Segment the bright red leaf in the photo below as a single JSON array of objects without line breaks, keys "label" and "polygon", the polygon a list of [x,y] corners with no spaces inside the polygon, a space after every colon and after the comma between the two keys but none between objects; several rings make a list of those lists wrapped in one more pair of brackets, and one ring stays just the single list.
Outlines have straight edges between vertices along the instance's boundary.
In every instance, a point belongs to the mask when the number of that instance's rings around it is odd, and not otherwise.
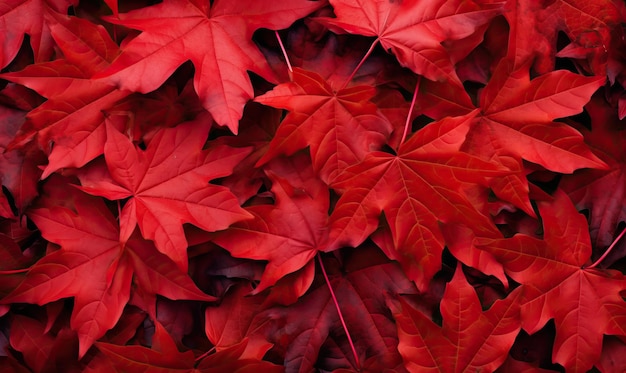
[{"label": "bright red leaf", "polygon": [[163,256],[159,257],[158,253],[149,242],[132,237],[125,246],[120,245],[118,223],[101,200],[87,195],[56,178],[48,184],[47,199],[40,200],[40,207],[29,212],[29,216],[37,225],[46,239],[60,245],[61,249],[48,254],[31,267],[25,280],[1,301],[5,304],[18,302],[42,305],[63,298],[74,297],[74,309],[72,313],[71,328],[77,332],[80,344],[79,357],[84,356],[90,346],[116,324],[130,296],[130,285],[134,272],[137,276],[135,282],[149,294],[159,294],[175,299],[210,300],[214,298],[202,293],[193,283],[191,279]]},{"label": "bright red leaf", "polygon": [[162,129],[150,142],[145,151],[141,150],[124,135],[111,126],[107,125],[107,141],[104,148],[106,164],[96,162],[79,175],[83,190],[113,200],[129,198],[120,215],[120,242],[126,242],[138,224],[144,237],[154,241],[158,249],[172,259],[183,271],[187,270],[186,240],[182,227],[182,223],[190,223],[208,231],[214,231],[224,229],[233,223],[251,217],[239,205],[235,197],[225,187],[207,184],[209,180],[229,175],[234,166],[248,153],[248,149],[237,149],[224,146],[216,146],[206,151],[202,149],[206,140],[210,122],[207,116],[201,116],[194,120],[170,129]]},{"label": "bright red leaf", "polygon": [[[260,28],[282,29],[289,26],[297,19],[324,5],[323,1],[296,0],[272,2],[261,2],[253,0],[235,1],[220,0],[213,2],[198,0],[188,0],[182,1],[166,0],[161,4],[120,15],[115,18],[108,18],[110,22],[143,31],[140,35],[127,44],[112,66],[98,75],[124,89],[146,93],[157,89],[185,60],[191,60],[195,68],[194,86],[204,106],[220,125],[226,125],[234,133],[238,133],[238,122],[242,115],[244,104],[253,97],[253,89],[246,70],[253,71],[269,81],[275,81],[274,75],[263,56],[251,41],[253,32]],[[168,29],[168,33],[163,33],[164,27]]]},{"label": "bright red leaf", "polygon": [[271,163],[265,170],[272,183],[271,190],[276,201],[274,205],[259,205],[249,207],[245,210],[253,215],[255,219],[237,223],[227,230],[216,235],[212,241],[228,250],[233,256],[268,261],[261,280],[254,293],[260,292],[268,287],[273,285],[281,278],[306,266],[318,252],[326,250],[328,242],[328,231],[326,227],[328,219],[329,194],[325,184],[315,176],[308,157],[301,154],[289,161]]},{"label": "bright red leaf", "polygon": [[469,1],[455,1],[440,0],[434,1],[412,0],[398,1],[378,0],[372,1],[350,0],[330,0],[337,18],[317,18],[318,22],[352,34],[377,37],[376,41],[386,50],[391,50],[402,65],[432,80],[445,80],[451,77],[457,79],[450,56],[441,43],[464,38],[475,32],[477,27],[485,23],[498,14],[500,10],[500,4]]},{"label": "bright red leaf", "polygon": [[441,328],[428,317],[416,310],[402,298],[389,300],[397,323],[399,339],[399,350],[402,355],[407,369],[411,372],[455,372],[478,371],[492,372],[502,364],[520,329],[518,298],[520,294],[520,289],[515,290],[504,300],[497,301],[484,313],[474,288],[468,283],[459,264],[452,280],[447,284],[441,305],[441,314],[444,322]]},{"label": "bright red leaf", "polygon": [[291,155],[309,145],[315,171],[328,184],[332,183],[344,169],[361,161],[369,151],[378,149],[383,145],[391,132],[392,126],[386,118],[371,101],[376,91],[370,86],[357,86],[335,90],[319,74],[299,69],[293,71],[293,81],[277,86],[271,91],[256,98],[255,101],[273,107],[286,109],[290,112],[283,120],[270,144],[267,152],[258,163],[262,164],[282,154]]},{"label": "bright red leaf", "polygon": [[586,372],[599,361],[603,334],[623,335],[626,318],[626,304],[620,293],[626,289],[626,281],[620,272],[613,270],[601,270],[583,267],[589,264],[591,247],[586,219],[578,213],[566,194],[557,190],[555,202],[538,202],[545,233],[543,240],[520,234],[509,239],[491,240],[479,240],[479,246],[493,255],[502,263],[507,274],[523,285],[524,291],[521,300],[522,327],[531,334],[543,327],[552,318],[556,324],[556,336],[552,357],[555,362],[574,372]]},{"label": "bright red leaf", "polygon": [[490,226],[489,218],[479,211],[464,189],[465,183],[488,185],[489,179],[507,173],[496,165],[459,151],[476,113],[467,116],[446,119],[429,124],[401,146],[397,156],[383,152],[372,152],[359,164],[349,168],[341,175],[333,187],[344,192],[331,215],[330,250],[346,245],[357,247],[378,227],[378,219],[383,211],[391,230],[398,259],[421,290],[426,289],[431,278],[439,270],[444,241],[437,222],[466,222],[474,227],[482,225]]}]

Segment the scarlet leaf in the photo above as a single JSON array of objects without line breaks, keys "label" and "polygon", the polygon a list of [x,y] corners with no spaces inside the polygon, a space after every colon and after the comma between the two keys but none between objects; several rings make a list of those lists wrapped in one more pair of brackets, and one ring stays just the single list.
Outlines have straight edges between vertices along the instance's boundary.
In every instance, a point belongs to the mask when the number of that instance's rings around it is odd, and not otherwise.
[{"label": "scarlet leaf", "polygon": [[620,294],[626,287],[626,281],[621,273],[614,270],[601,270],[582,267],[588,262],[591,252],[591,246],[585,218],[577,212],[569,198],[562,191],[557,191],[554,203],[539,202],[539,211],[543,220],[545,235],[543,240],[519,234],[509,239],[493,240],[483,240],[481,246],[497,258],[503,265],[507,274],[524,286],[521,302],[522,327],[530,333],[536,332],[550,319],[554,318],[557,330],[552,357],[554,362],[562,364],[566,369],[584,373],[600,360],[603,334],[623,335],[626,318],[626,304]]},{"label": "scarlet leaf", "polygon": [[245,209],[254,216],[254,220],[244,221],[236,224],[226,231],[218,234],[213,238],[214,242],[230,251],[233,256],[269,261],[259,284],[253,292],[258,293],[277,282],[281,278],[304,267],[318,252],[326,249],[328,234],[326,227],[328,217],[327,213],[329,206],[329,193],[324,184],[314,175],[308,156],[300,155],[288,161],[270,163],[265,171],[273,184],[271,189],[276,200],[275,205],[264,205],[252,206]]},{"label": "scarlet leaf", "polygon": [[444,321],[441,328],[401,298],[391,300],[390,305],[398,326],[399,343],[398,350],[402,355],[407,369],[411,372],[438,372],[493,371],[503,363],[520,329],[518,297],[521,289],[514,290],[505,300],[497,300],[489,310],[483,313],[479,299],[474,289],[467,281],[459,264],[451,282],[447,284],[441,305],[441,313]]},{"label": "scarlet leaf", "polygon": [[[86,195],[55,178],[48,186],[49,197],[40,202],[42,206],[29,212],[29,216],[37,225],[46,239],[61,245],[61,249],[45,256],[30,269],[26,278],[21,284],[2,300],[3,304],[19,302],[42,305],[63,298],[74,297],[75,302],[70,325],[78,334],[80,344],[79,357],[84,356],[90,346],[108,330],[116,324],[130,295],[130,284],[134,272],[137,276],[136,282],[150,294],[158,293],[176,299],[188,299],[209,300],[213,299],[199,291],[190,279],[162,256],[158,258],[154,249],[148,242],[132,238],[123,248],[119,241],[119,229],[115,220],[101,200]],[[66,197],[67,206],[58,206],[59,197]],[[157,260],[160,265],[156,266],[152,263]]]},{"label": "scarlet leaf", "polygon": [[368,151],[381,147],[392,130],[392,126],[371,101],[375,93],[371,86],[357,86],[335,91],[322,77],[315,73],[297,69],[293,73],[293,81],[277,86],[271,91],[254,99],[255,101],[273,107],[287,109],[290,113],[285,117],[270,144],[268,151],[257,163],[262,164],[281,154],[291,155],[309,145],[314,168],[323,180],[330,184],[346,167],[356,164],[364,158]]},{"label": "scarlet leaf", "polygon": [[465,38],[473,33],[477,27],[485,23],[500,12],[500,4],[482,4],[472,1],[448,1],[444,0],[430,1],[415,0],[397,1],[378,0],[374,1],[348,0],[330,0],[337,18],[316,18],[322,23],[349,33],[367,36],[375,36],[385,50],[391,50],[402,65],[432,80],[458,79],[447,51],[442,45],[443,42]]},{"label": "scarlet leaf", "polygon": [[372,152],[359,164],[347,169],[332,187],[345,191],[339,200],[330,218],[331,228],[329,250],[346,245],[355,247],[364,241],[378,226],[378,218],[383,211],[391,230],[398,259],[411,279],[415,281],[420,289],[426,289],[431,278],[439,270],[444,241],[437,222],[466,222],[473,227],[490,226],[489,218],[479,211],[464,190],[464,183],[488,185],[490,178],[505,174],[498,166],[481,160],[458,150],[465,139],[475,113],[466,116],[446,119],[429,124],[401,146],[397,156],[382,152]]},{"label": "scarlet leaf", "polygon": [[69,18],[58,15],[48,15],[52,34],[65,55],[64,59],[32,65],[19,72],[2,74],[2,78],[27,86],[50,100],[30,112],[16,137],[11,143],[11,147],[21,147],[37,133],[39,146],[50,155],[49,163],[41,177],[45,178],[55,171],[64,167],[80,167],[102,154],[104,143],[104,111],[129,94],[103,82],[88,79],[96,72],[109,65],[119,50],[104,29],[84,20],[74,17]]},{"label": "scarlet leaf", "polygon": [[160,251],[171,258],[183,271],[187,271],[186,241],[182,227],[182,223],[190,223],[209,231],[224,229],[236,221],[248,218],[249,214],[241,209],[235,197],[224,187],[206,183],[210,180],[228,175],[234,166],[248,153],[248,149],[236,149],[225,146],[217,146],[205,151],[201,149],[206,141],[209,124],[205,115],[171,129],[163,129],[155,135],[144,152],[136,147],[128,138],[107,124],[107,140],[104,150],[106,165],[97,162],[91,168],[84,168],[80,175],[82,189],[92,194],[115,200],[131,197],[122,210],[120,217],[121,241],[126,242],[138,223],[144,237],[153,240]]},{"label": "scarlet leaf", "polygon": [[[252,71],[273,82],[275,76],[262,55],[251,41],[252,33],[259,28],[281,29],[287,27],[297,19],[324,5],[323,1],[296,0],[279,2],[237,1],[219,1],[211,2],[192,0],[181,1],[167,0],[160,4],[121,15],[117,18],[108,18],[111,22],[143,31],[140,35],[127,44],[119,57],[110,68],[98,74],[124,89],[146,93],[157,89],[185,60],[191,60],[196,68],[194,86],[204,106],[220,125],[226,125],[234,133],[238,133],[238,121],[242,116],[244,104],[254,95],[246,70]],[[162,29],[169,26],[170,32],[163,34]]]}]

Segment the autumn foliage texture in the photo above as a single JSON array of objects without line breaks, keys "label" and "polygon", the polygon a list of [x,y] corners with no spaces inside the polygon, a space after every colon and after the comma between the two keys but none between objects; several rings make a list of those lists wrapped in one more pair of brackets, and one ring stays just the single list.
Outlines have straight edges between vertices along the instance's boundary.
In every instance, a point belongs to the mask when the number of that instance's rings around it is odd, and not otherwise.
[{"label": "autumn foliage texture", "polygon": [[626,222],[626,5],[620,0],[177,0],[151,1],[5,0],[0,2],[0,303],[0,371],[5,372],[510,372],[622,372],[626,370],[626,246],[620,238]]}]

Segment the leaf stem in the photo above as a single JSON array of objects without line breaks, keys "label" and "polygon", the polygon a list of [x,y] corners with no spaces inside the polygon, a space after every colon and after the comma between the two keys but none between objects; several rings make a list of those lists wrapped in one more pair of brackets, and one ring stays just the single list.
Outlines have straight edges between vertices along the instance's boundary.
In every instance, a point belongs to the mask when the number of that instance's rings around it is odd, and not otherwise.
[{"label": "leaf stem", "polygon": [[355,360],[357,370],[360,371],[361,368],[356,350],[352,339],[344,319],[341,311],[336,297],[331,285],[321,258],[320,254],[318,252],[317,258],[327,285],[328,287],[333,301],[339,316],[340,320],[345,332]]},{"label": "leaf stem", "polygon": [[199,356],[195,359],[195,362],[197,362],[203,359],[207,356],[209,355],[216,350],[216,346],[213,347],[204,353]]},{"label": "leaf stem", "polygon": [[359,63],[345,82],[340,89],[341,90],[345,88],[354,77],[355,76],[357,72],[371,54],[373,50],[380,40],[377,38],[372,44],[369,49]]},{"label": "leaf stem", "polygon": [[289,72],[293,72],[293,70],[289,59],[285,48],[281,39],[278,33],[279,32],[275,30],[275,34],[281,49],[287,64]]},{"label": "leaf stem", "polygon": [[7,275],[23,273],[28,271],[29,269],[30,268],[25,268],[25,269],[7,270],[0,271],[0,275]]},{"label": "leaf stem", "polygon": [[408,133],[408,130],[411,120],[412,113],[415,105],[417,95],[418,95],[421,79],[421,75],[418,77],[412,100],[406,120],[402,137],[398,145],[398,149],[400,147],[405,140]]},{"label": "leaf stem", "polygon": [[626,232],[626,228],[624,228],[617,238],[616,238],[602,256],[595,262],[588,267],[586,267],[586,269],[590,269],[594,268],[602,262],[608,255],[616,245],[619,240],[624,236]]}]

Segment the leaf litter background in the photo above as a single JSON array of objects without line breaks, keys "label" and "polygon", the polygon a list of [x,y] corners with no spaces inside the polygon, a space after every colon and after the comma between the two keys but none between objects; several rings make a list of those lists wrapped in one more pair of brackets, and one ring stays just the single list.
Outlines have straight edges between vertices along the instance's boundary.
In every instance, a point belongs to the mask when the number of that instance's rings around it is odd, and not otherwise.
[{"label": "leaf litter background", "polygon": [[626,368],[625,244],[620,240],[625,224],[626,7],[622,1],[537,0],[507,1],[414,0],[150,1],[7,0],[0,4],[0,172],[3,190],[0,200],[0,367],[7,372],[143,371],[150,372],[335,372],[586,371],[621,372]]}]

